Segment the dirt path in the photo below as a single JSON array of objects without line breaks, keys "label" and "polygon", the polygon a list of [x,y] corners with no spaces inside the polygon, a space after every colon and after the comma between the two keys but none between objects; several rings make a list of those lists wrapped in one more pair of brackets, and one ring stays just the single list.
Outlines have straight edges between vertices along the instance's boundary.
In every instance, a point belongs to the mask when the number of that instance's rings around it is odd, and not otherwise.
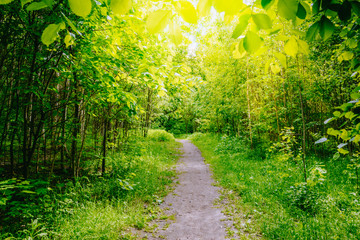
[{"label": "dirt path", "polygon": [[175,220],[166,224],[170,226],[163,227],[151,236],[148,236],[148,239],[158,239],[179,240],[187,239],[196,240],[204,239],[209,240],[220,240],[225,239],[227,226],[233,225],[227,219],[220,209],[214,206],[214,202],[220,197],[219,188],[213,186],[213,181],[209,168],[205,163],[198,148],[187,140],[179,140],[183,145],[183,154],[176,169],[180,172],[178,180],[179,182],[174,191],[166,197],[161,207],[167,210],[164,212],[168,215],[174,215]]}]

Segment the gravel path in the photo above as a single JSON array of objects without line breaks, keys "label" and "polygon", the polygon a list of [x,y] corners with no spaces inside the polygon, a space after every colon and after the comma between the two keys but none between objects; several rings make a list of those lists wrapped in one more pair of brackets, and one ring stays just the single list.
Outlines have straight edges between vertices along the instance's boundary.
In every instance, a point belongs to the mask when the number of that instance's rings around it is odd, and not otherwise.
[{"label": "gravel path", "polygon": [[186,239],[197,240],[220,240],[225,239],[226,233],[226,227],[232,225],[218,207],[214,207],[214,201],[220,197],[219,188],[213,186],[214,181],[211,176],[208,165],[205,164],[199,149],[187,140],[177,140],[183,144],[183,154],[176,169],[180,172],[178,180],[179,182],[174,191],[166,197],[161,207],[166,210],[166,215],[175,215],[175,220],[166,224],[170,226],[163,227],[151,236],[148,236],[148,239],[157,239],[180,240]]}]

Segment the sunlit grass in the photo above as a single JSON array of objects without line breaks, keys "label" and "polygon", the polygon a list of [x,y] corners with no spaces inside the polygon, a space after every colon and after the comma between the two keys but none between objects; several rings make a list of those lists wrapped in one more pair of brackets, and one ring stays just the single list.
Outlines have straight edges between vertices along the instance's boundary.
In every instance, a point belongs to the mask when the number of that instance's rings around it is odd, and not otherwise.
[{"label": "sunlit grass", "polygon": [[325,181],[313,187],[304,185],[302,172],[299,166],[293,162],[278,160],[282,157],[266,154],[267,150],[262,148],[249,149],[245,139],[223,138],[219,136],[207,134],[197,134],[197,136],[189,138],[200,148],[205,159],[212,167],[216,179],[225,189],[227,196],[235,206],[227,210],[229,215],[233,215],[236,219],[236,227],[243,233],[261,234],[265,237],[271,239],[358,239],[360,235],[360,221],[359,217],[360,211],[359,199],[354,191],[353,184],[345,180],[343,163],[336,163],[329,160],[324,164],[325,159],[321,159],[314,157],[308,159],[309,176],[311,176],[310,169],[320,163],[327,171]]}]

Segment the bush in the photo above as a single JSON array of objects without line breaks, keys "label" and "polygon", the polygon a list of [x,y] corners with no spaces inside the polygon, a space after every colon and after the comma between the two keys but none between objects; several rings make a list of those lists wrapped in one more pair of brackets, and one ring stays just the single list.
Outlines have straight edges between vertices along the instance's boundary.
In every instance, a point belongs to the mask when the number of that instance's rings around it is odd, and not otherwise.
[{"label": "bush", "polygon": [[175,141],[175,140],[174,136],[170,133],[169,133],[164,130],[149,130],[148,134],[148,138],[153,141],[164,142],[168,142]]},{"label": "bush", "polygon": [[200,139],[202,137],[203,133],[199,132],[196,132],[194,133],[188,137],[189,140],[196,141]]}]

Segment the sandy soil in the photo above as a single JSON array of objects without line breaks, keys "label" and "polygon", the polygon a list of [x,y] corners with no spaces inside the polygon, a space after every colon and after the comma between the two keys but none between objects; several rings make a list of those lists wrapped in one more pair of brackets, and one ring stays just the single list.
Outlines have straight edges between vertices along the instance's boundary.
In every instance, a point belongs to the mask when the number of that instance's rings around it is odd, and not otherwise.
[{"label": "sandy soil", "polygon": [[185,140],[179,140],[183,145],[183,154],[176,169],[180,172],[177,184],[172,194],[168,195],[161,206],[165,210],[165,214],[175,216],[173,221],[161,224],[155,233],[146,235],[148,239],[157,239],[180,240],[186,239],[197,240],[203,239],[210,240],[221,240],[226,238],[226,227],[233,225],[222,212],[220,208],[215,206],[214,203],[220,196],[218,187],[213,186],[214,181],[211,176],[208,165],[205,164],[200,152],[198,148],[189,141]]}]

